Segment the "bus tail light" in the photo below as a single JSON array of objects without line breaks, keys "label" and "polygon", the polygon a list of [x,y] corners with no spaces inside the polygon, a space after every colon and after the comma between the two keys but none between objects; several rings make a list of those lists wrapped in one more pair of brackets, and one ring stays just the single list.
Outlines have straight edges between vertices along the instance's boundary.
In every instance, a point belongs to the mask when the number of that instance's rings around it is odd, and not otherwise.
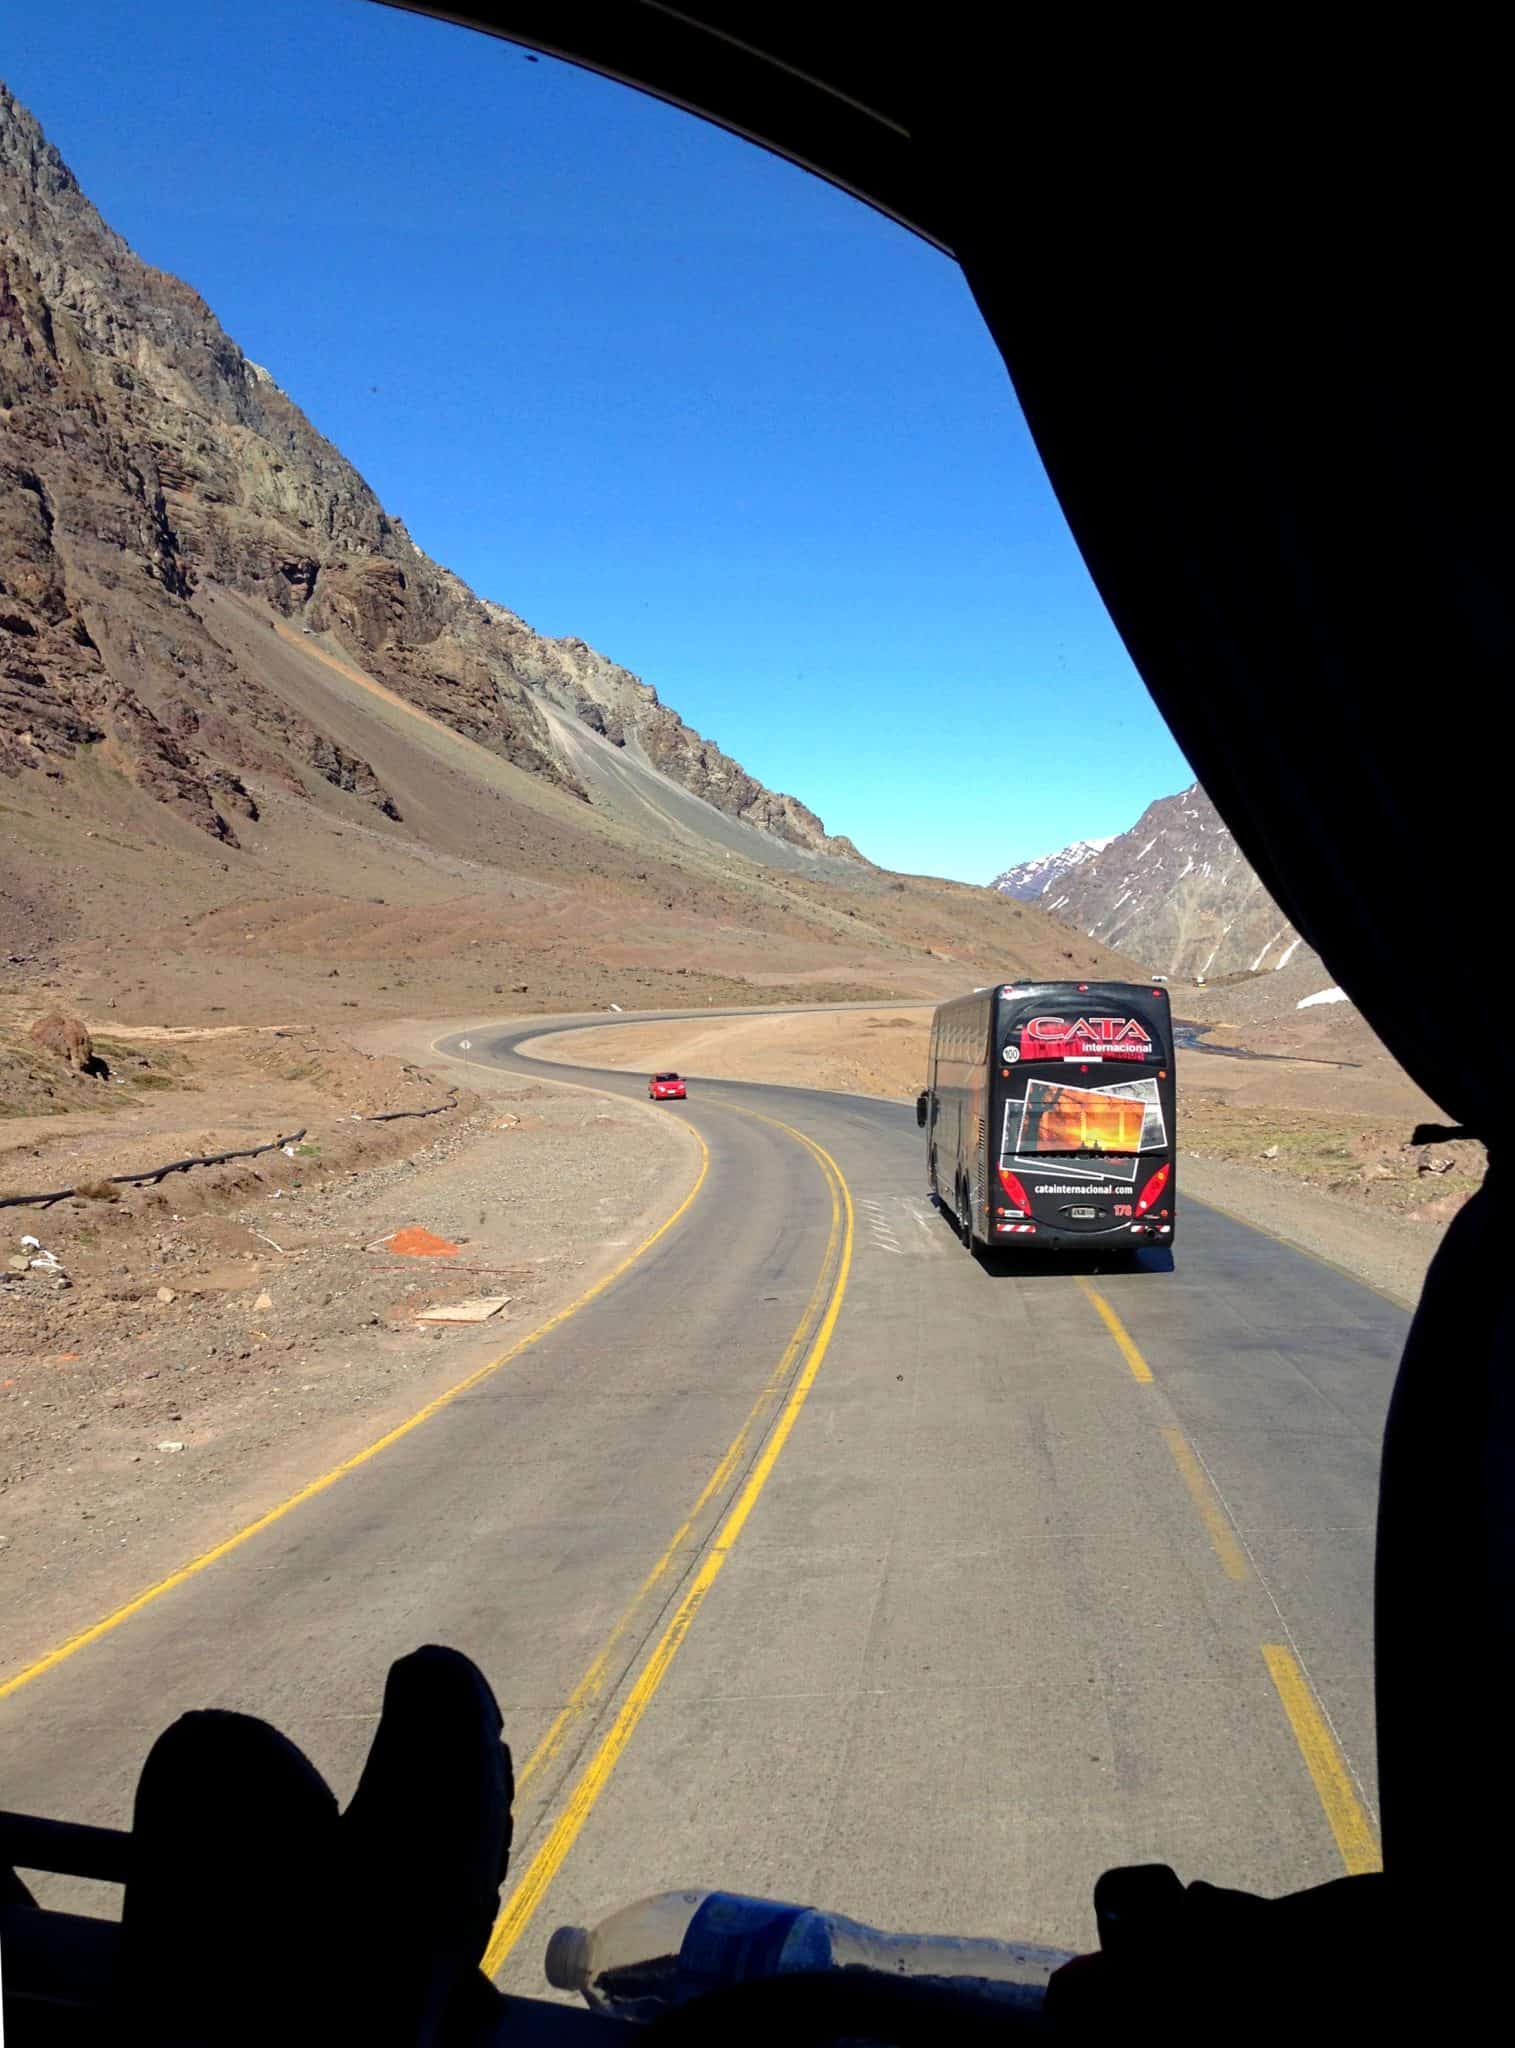
[{"label": "bus tail light", "polygon": [[1164,1164],[1147,1182],[1143,1188],[1135,1206],[1135,1215],[1139,1217],[1145,1215],[1162,1194],[1168,1182],[1171,1172],[1171,1164]]},{"label": "bus tail light", "polygon": [[998,1170],[998,1177],[1009,1203],[1023,1214],[1029,1214],[1031,1206],[1023,1185],[1015,1173],[1001,1166]]}]

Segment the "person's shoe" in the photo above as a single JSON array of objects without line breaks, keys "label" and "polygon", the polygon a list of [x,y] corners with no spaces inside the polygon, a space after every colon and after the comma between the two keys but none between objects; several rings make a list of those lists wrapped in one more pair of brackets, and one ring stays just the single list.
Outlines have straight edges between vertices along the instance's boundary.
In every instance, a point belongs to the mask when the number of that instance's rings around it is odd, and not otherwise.
[{"label": "person's shoe", "polygon": [[337,1800],[317,1770],[295,1745],[263,1721],[222,1710],[183,1715],[158,1738],[144,1763],[135,1800],[130,1865],[123,1908],[116,2004],[126,2040],[158,2048],[207,2043],[223,2048],[316,2040],[311,1989],[328,1977]]},{"label": "person's shoe", "polygon": [[345,1961],[358,1978],[363,2022],[351,2034],[367,2048],[422,2048],[437,2041],[450,2007],[456,2012],[481,1990],[477,1974],[497,1915],[511,1841],[513,1776],[499,1709],[483,1673],[460,1652],[430,1645],[394,1663],[388,1676],[381,1719],[357,1789],[339,1825],[343,1891],[355,1914]]}]

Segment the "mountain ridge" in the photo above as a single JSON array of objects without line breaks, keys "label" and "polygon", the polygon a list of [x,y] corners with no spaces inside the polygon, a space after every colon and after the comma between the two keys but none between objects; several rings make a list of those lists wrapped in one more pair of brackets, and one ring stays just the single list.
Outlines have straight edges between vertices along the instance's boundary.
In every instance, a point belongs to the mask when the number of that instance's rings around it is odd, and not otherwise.
[{"label": "mountain ridge", "polygon": [[1270,896],[1198,782],[1148,805],[1132,828],[1104,842],[1078,841],[1057,853],[1006,871],[992,886],[1036,905],[1095,941],[1137,954],[1150,971],[1199,982],[1233,974],[1261,973],[1315,958]]},{"label": "mountain ridge", "polygon": [[1062,878],[1100,853],[1111,843],[1111,838],[1077,840],[1056,851],[1016,863],[995,877],[990,886],[1021,901],[1034,901],[1051,891]]},{"label": "mountain ridge", "polygon": [[[0,768],[112,740],[142,787],[233,846],[250,764],[298,786],[307,770],[350,789],[372,781],[365,764],[334,755],[321,736],[262,700],[255,677],[237,676],[242,715],[266,744],[235,736],[200,706],[231,680],[193,621],[193,593],[204,579],[253,597],[380,671],[384,681],[531,773],[588,798],[553,742],[538,700],[545,697],[620,748],[633,743],[648,761],[721,811],[794,846],[849,860],[862,857],[794,796],[770,790],[660,701],[656,689],[576,638],[550,639],[428,557],[337,448],[316,430],[267,369],[245,356],[191,286],[142,262],[100,216],[33,118],[0,83],[0,460],[12,508],[0,524],[0,544],[25,573],[7,575],[5,624],[11,644],[0,681]],[[157,644],[154,676],[141,674],[139,621],[125,618],[110,548],[139,553],[149,586],[127,593]],[[50,430],[61,405],[75,417],[67,441]],[[79,470],[87,472],[89,506],[79,504]]]},{"label": "mountain ridge", "polygon": [[191,287],[146,265],[106,226],[28,113],[0,97],[0,873],[0,1026],[68,993],[89,1016],[118,1008],[145,1023],[464,1013],[939,996],[997,976],[1122,974],[1132,963],[987,888],[879,870],[796,798],[769,790],[659,700],[656,690],[572,636],[550,640],[431,560],[262,366],[246,358]]}]

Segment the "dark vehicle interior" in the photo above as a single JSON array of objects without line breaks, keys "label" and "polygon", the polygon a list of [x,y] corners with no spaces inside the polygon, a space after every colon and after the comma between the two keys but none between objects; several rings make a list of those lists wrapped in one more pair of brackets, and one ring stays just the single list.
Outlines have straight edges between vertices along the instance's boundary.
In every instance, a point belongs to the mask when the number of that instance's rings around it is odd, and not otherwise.
[{"label": "dark vehicle interior", "polygon": [[[1508,1726],[1515,1670],[1515,1316],[1502,1267],[1504,1092],[1485,1049],[1499,1029],[1462,1023],[1450,987],[1483,970],[1504,893],[1492,782],[1510,720],[1509,359],[1497,75],[1476,31],[1432,21],[1412,40],[1279,16],[1188,26],[1177,17],[1036,18],[949,5],[920,20],[861,9],[635,0],[461,3],[421,11],[556,55],[695,112],[828,179],[956,257],[982,312],[1081,552],[1153,699],[1268,890],[1413,1077],[1497,1162],[1434,1262],[1399,1371],[1383,1454],[1374,1625],[1384,1871],[1271,1903],[1177,1883],[1162,1872],[1115,1874],[1096,1895],[1104,1952],[1072,1972],[1052,2019],[1073,2038],[1114,2039],[1134,2028],[1226,2041],[1274,2031],[1434,2026],[1450,2038],[1459,2012],[1497,2009],[1515,1778]],[[652,2030],[670,2040],[975,2039],[1009,2025],[913,1988],[792,1980],[695,2003]],[[298,1886],[281,1916],[260,1912],[221,1957],[223,2006],[203,1971],[192,2030],[163,2034],[142,1984],[131,2039],[251,2039],[236,2008],[250,1972],[261,2012],[280,2009],[312,1960]],[[518,2002],[498,2035],[461,2029],[442,1991],[473,1968],[416,1890],[399,1885],[384,1920],[388,1955],[424,1950],[423,1990],[338,2028],[351,2041],[532,2038]],[[148,1865],[149,1846],[36,1825],[24,1855],[124,1877]],[[426,1830],[390,1784],[389,1864]],[[237,1868],[236,1812],[204,1856]],[[467,1699],[474,1749],[486,1773],[498,1746]],[[279,1881],[251,1864],[236,1894]],[[60,1928],[47,1969],[69,1976]],[[322,1934],[347,1949],[334,1914]]]}]

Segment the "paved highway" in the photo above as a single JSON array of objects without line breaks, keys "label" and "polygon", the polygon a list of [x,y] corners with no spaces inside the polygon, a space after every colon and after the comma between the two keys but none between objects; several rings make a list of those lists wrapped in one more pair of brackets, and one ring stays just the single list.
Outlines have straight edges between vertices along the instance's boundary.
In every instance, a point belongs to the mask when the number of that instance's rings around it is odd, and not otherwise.
[{"label": "paved highway", "polygon": [[[511,1989],[539,1990],[546,1933],[662,1887],[708,1882],[828,1904],[882,1924],[1087,1942],[1092,1879],[1108,1864],[1162,1858],[1185,1874],[1277,1892],[1374,1860],[1369,1626],[1377,1445],[1405,1313],[1331,1268],[1187,1201],[1175,1258],[1153,1252],[1137,1270],[969,1257],[925,1199],[919,1134],[907,1109],[854,1097],[708,1081],[681,1106],[707,1157],[694,1199],[610,1286],[386,1450],[0,1702],[1,1801],[85,1819],[119,1819],[150,1736],[182,1707],[218,1702],[269,1715],[305,1745],[344,1794],[356,1777],[388,1660],[424,1639],[453,1642],[479,1659],[500,1692],[522,1780],[513,1886],[490,1959]],[[473,1036],[464,1058],[640,1094],[645,1080],[536,1063],[516,1048],[557,1021]]]}]

